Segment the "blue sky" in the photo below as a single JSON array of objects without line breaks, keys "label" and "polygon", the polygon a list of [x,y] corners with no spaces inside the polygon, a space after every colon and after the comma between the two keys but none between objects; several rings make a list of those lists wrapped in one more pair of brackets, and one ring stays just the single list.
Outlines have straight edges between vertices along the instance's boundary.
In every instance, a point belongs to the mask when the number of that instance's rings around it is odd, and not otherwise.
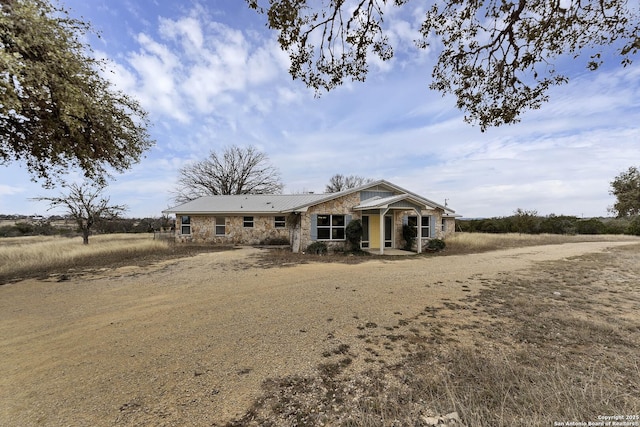
[{"label": "blue sky", "polygon": [[[108,76],[118,88],[136,97],[150,114],[151,133],[157,143],[140,163],[111,182],[106,192],[114,203],[127,205],[129,217],[160,216],[162,210],[174,205],[171,194],[179,168],[227,145],[255,146],[268,155],[273,165],[280,170],[286,193],[308,191],[322,192],[330,177],[337,173],[383,179],[449,206],[465,217],[508,216],[517,208],[537,210],[540,215],[557,214],[604,217],[615,199],[608,193],[610,180],[632,165],[640,165],[640,66],[608,67],[594,73],[585,70],[586,60],[557,60],[571,78],[571,83],[551,90],[550,101],[539,110],[526,112],[519,124],[484,131],[463,122],[463,113],[455,109],[455,100],[428,89],[435,52],[418,51],[411,46],[422,16],[412,3],[388,20],[398,56],[388,63],[372,62],[366,83],[348,83],[321,98],[288,75],[288,60],[275,43],[276,35],[265,28],[264,18],[247,8],[244,1],[177,2],[165,0],[61,0],[73,15],[90,22],[102,37],[88,39],[96,54],[109,60],[113,71]],[[57,196],[61,190],[46,190],[32,181],[21,163],[0,166],[0,214],[47,214],[47,204],[29,199],[38,196]],[[72,171],[69,178],[79,178],[79,173]]]}]

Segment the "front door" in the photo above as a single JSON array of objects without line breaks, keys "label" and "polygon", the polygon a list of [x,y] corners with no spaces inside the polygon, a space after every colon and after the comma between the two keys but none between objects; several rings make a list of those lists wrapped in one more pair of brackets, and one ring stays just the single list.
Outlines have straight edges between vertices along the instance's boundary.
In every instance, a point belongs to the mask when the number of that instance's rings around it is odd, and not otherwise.
[{"label": "front door", "polygon": [[368,216],[369,220],[369,224],[368,228],[369,232],[369,248],[380,248],[381,241],[380,234],[380,218],[377,214]]}]

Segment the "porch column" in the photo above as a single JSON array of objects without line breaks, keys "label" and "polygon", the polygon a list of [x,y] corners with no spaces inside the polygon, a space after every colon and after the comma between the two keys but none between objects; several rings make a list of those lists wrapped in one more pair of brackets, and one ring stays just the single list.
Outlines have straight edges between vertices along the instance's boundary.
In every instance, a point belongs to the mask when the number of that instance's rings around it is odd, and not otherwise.
[{"label": "porch column", "polygon": [[384,209],[380,209],[380,226],[379,224],[380,232],[380,255],[384,254],[385,239],[384,226],[384,217],[388,211],[390,209],[388,208]]},{"label": "porch column", "polygon": [[420,254],[422,245],[421,239],[422,239],[421,235],[422,221],[422,216],[420,210],[416,209],[417,217],[417,240],[416,238],[417,244],[417,253]]}]

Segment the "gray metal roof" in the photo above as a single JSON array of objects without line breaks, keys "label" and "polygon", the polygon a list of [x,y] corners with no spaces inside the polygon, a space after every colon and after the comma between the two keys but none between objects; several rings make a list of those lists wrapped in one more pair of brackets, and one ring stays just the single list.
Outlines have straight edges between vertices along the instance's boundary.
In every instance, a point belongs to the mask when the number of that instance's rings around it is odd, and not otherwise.
[{"label": "gray metal roof", "polygon": [[265,214],[272,213],[290,212],[304,206],[312,205],[322,200],[327,198],[328,194],[303,194],[281,195],[248,195],[227,195],[205,196],[163,211],[163,213],[195,214],[200,213],[261,213]]},{"label": "gray metal roof", "polygon": [[287,213],[297,211],[304,211],[310,206],[338,198],[351,193],[373,188],[384,188],[401,194],[387,198],[363,201],[357,209],[374,208],[382,203],[388,204],[398,200],[407,199],[430,207],[443,209],[446,216],[457,216],[453,210],[393,184],[384,180],[378,180],[358,187],[335,193],[321,194],[260,195],[229,195],[205,196],[163,211],[166,214],[230,214],[253,213],[257,214],[280,213]]}]

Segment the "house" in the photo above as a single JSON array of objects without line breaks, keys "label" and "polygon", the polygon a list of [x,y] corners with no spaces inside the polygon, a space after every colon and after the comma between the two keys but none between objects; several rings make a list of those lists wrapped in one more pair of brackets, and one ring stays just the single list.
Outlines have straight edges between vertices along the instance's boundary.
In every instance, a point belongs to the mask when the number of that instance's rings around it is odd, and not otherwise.
[{"label": "house", "polygon": [[379,180],[359,187],[328,194],[255,195],[229,195],[205,196],[167,210],[163,214],[176,214],[176,241],[181,242],[204,242],[220,244],[258,244],[269,241],[289,241],[294,252],[304,251],[313,241],[323,241],[330,247],[342,247],[346,244],[345,233],[347,224],[352,220],[361,219],[364,231],[360,247],[383,254],[386,248],[403,248],[405,244],[402,233],[403,225],[410,225],[416,229],[420,244],[415,244],[414,250],[421,252],[430,238],[442,238],[455,232],[455,218],[459,216],[451,209],[383,180]]}]

